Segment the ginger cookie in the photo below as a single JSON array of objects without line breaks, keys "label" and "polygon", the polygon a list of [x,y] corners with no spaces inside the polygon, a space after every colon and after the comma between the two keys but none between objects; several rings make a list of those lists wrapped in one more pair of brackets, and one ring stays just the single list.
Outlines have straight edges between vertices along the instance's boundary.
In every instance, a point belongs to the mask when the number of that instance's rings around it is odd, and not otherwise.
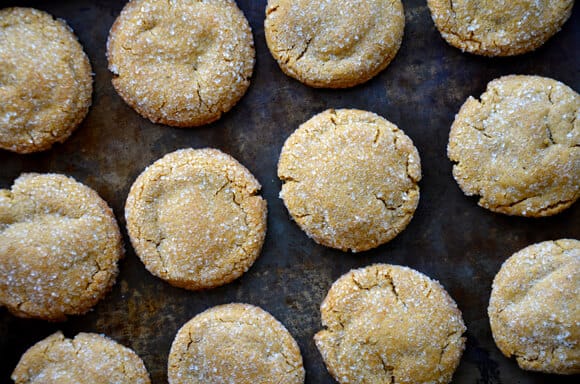
[{"label": "ginger cookie", "polygon": [[113,74],[113,85],[121,97],[140,114],[154,122],[180,127],[200,126],[217,120],[234,106],[245,93],[250,83],[255,57],[252,33],[248,22],[233,0],[206,0],[202,1],[184,0],[133,0],[128,2],[111,28],[107,46],[109,69]]},{"label": "ginger cookie", "polygon": [[66,339],[60,331],[34,345],[22,356],[11,377],[15,384],[31,384],[35,383],[54,384],[68,384],[85,383],[98,384],[121,383],[150,384],[149,375],[141,358],[132,350],[102,335],[91,333],[79,333],[72,339]]},{"label": "ginger cookie", "polygon": [[300,126],[285,142],[278,162],[278,176],[283,182],[280,195],[292,217],[301,228],[319,244],[345,251],[359,252],[373,248],[391,240],[408,225],[419,202],[419,181],[421,177],[420,157],[411,139],[393,124],[374,113],[352,109],[330,110],[318,114]]},{"label": "ginger cookie", "polygon": [[467,0],[426,0],[436,26],[444,39],[453,46],[470,53],[487,56],[509,56],[521,54],[537,49],[558,31],[571,15],[574,0],[511,0],[507,1],[485,0],[481,1]]},{"label": "ginger cookie", "polygon": [[248,384],[304,384],[305,373],[299,348],[296,342],[284,326],[267,312],[258,307],[247,304],[232,303],[211,308],[196,316],[184,325],[178,332],[171,347],[168,362],[168,384],[220,384],[225,383]]},{"label": "ginger cookie", "polygon": [[261,187],[259,183],[247,169],[232,157],[215,149],[183,149],[169,154],[149,166],[137,179],[131,188],[126,204],[125,211],[129,236],[137,254],[150,272],[175,286],[193,290],[216,287],[233,281],[248,270],[260,253],[266,231],[266,202],[258,193]]},{"label": "ginger cookie", "polygon": [[571,206],[580,195],[580,95],[565,85],[552,79],[535,76],[522,76],[510,75],[491,81],[479,100],[469,97],[456,116],[452,126],[447,150],[449,159],[454,163],[452,174],[465,194],[479,196],[479,205],[492,211],[512,215],[536,217],[554,215]]},{"label": "ginger cookie", "polygon": [[72,30],[61,20],[55,20],[50,14],[31,8],[6,8],[0,10],[0,148],[19,153],[28,153],[47,150],[55,143],[65,141],[85,117],[91,104],[92,84],[91,66],[88,59]]},{"label": "ginger cookie", "polygon": [[465,340],[462,336],[466,329],[460,312],[453,300],[439,283],[410,268],[384,264],[377,264],[364,268],[352,270],[334,282],[321,306],[322,325],[326,328],[314,335],[314,340],[330,373],[340,383],[388,383],[409,384],[450,382],[464,349]]},{"label": "ginger cookie", "polygon": [[554,241],[547,241],[531,245],[517,252],[505,261],[494,280],[488,311],[493,337],[497,346],[505,356],[515,358],[521,369],[561,374],[580,374],[580,240],[562,239]]},{"label": "ginger cookie", "polygon": [[96,192],[71,178],[56,174],[23,174],[16,180],[10,190],[0,189],[0,303],[16,316],[57,321],[65,320],[67,315],[83,314],[95,305],[108,291],[114,283],[118,272],[118,261],[124,255],[120,232],[112,211]]},{"label": "ginger cookie", "polygon": [[403,6],[400,0],[363,0],[357,1],[343,0],[269,0],[266,8],[265,31],[266,41],[272,55],[284,73],[312,87],[327,88],[347,88],[366,82],[386,68],[395,56],[402,42],[405,20]]}]

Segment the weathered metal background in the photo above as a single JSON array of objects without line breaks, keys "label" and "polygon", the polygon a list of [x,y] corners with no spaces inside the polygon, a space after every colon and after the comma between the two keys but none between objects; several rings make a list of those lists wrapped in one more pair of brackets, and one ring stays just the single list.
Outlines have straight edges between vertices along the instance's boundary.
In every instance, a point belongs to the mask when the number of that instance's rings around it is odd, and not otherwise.
[{"label": "weathered metal background", "polygon": [[[458,303],[467,326],[467,346],[453,383],[573,383],[577,377],[559,377],[521,371],[514,361],[503,357],[493,343],[486,313],[492,279],[503,261],[515,251],[535,242],[566,237],[580,238],[580,204],[559,215],[543,219],[526,219],[495,214],[478,207],[475,199],[464,196],[451,176],[451,164],[446,157],[447,136],[455,114],[468,95],[480,96],[488,81],[505,74],[535,74],[553,77],[580,91],[580,14],[578,5],[561,31],[538,51],[518,57],[490,59],[465,54],[447,45],[434,27],[425,0],[405,0],[406,26],[402,47],[388,69],[366,84],[347,90],[315,90],[285,76],[270,55],[265,44],[263,23],[266,0],[238,0],[238,4],[249,20],[254,33],[257,61],[250,89],[238,105],[215,124],[195,129],[179,129],[152,124],[130,109],[113,90],[105,56],[105,44],[109,29],[125,2],[111,0],[39,1],[1,1],[2,6],[34,6],[66,20],[76,33],[89,56],[95,75],[93,105],[87,118],[67,142],[43,153],[23,156],[0,150],[0,187],[8,188],[21,172],[58,172],[68,174],[95,189],[113,207],[122,229],[128,254],[120,265],[120,276],[111,293],[88,314],[59,323],[17,319],[0,308],[0,382],[10,382],[9,376],[22,353],[34,343],[60,329],[69,337],[81,331],[101,332],[134,349],[143,358],[154,383],[166,383],[166,361],[171,342],[179,326],[209,306],[236,301],[259,305],[284,323],[300,345],[309,383],[333,383],[311,339],[320,328],[319,305],[333,281],[350,269],[380,262],[408,265],[441,282]],[[401,127],[413,140],[420,152],[423,168],[420,205],[409,227],[394,240],[375,250],[358,254],[347,254],[315,245],[290,219],[278,195],[281,186],[276,176],[277,159],[285,138],[302,123],[316,113],[330,108],[351,107],[374,111]],[[124,227],[123,205],[131,183],[148,164],[177,148],[210,146],[221,149],[244,163],[260,181],[269,207],[268,232],[262,255],[248,272],[234,283],[207,292],[191,292],[173,287],[149,274],[131,249]]]}]

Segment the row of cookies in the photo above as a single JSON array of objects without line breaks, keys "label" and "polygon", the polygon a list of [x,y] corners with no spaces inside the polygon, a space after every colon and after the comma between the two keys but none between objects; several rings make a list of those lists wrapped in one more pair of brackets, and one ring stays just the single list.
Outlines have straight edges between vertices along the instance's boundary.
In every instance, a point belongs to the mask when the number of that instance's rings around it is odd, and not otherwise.
[{"label": "row of cookies", "polygon": [[[377,264],[348,272],[334,282],[320,308],[323,328],[313,338],[330,373],[339,383],[362,382],[449,383],[465,349],[465,326],[456,304],[440,284],[419,272],[406,267],[383,264]],[[516,253],[505,262],[494,279],[488,312],[493,336],[498,347],[508,357],[514,356],[522,369],[561,374],[580,374],[580,354],[577,298],[580,293],[580,241],[562,239],[534,244]],[[227,304],[211,308],[194,317],[179,330],[172,344],[168,359],[167,373],[169,384],[194,383],[304,383],[305,373],[299,347],[285,327],[266,311],[248,304]],[[103,336],[80,333],[72,341],[57,333],[35,344],[23,355],[11,378],[17,383],[71,381],[150,383],[149,377],[142,361],[134,352]]]},{"label": "row of cookies", "polygon": [[[374,248],[391,240],[408,225],[419,203],[420,157],[410,138],[390,122],[371,112],[343,109],[322,112],[301,125],[286,141],[279,156],[278,175],[283,183],[280,195],[294,221],[316,242],[329,247],[356,252]],[[176,286],[193,290],[211,288],[231,282],[249,269],[260,253],[266,232],[267,202],[258,194],[261,185],[246,168],[230,156],[214,149],[185,149],[168,154],[147,168],[131,186],[125,208],[128,232],[135,251],[150,272]],[[459,112],[451,129],[448,148],[455,178],[466,194],[480,196],[479,204],[496,212],[535,217],[555,214],[572,205],[580,195],[580,124],[576,118],[580,111],[580,96],[566,86],[551,79],[528,76],[507,76],[491,82],[479,101],[469,98]],[[119,230],[111,210],[92,190],[61,175],[24,175],[0,195],[2,252],[3,259],[1,302],[16,314],[58,320],[69,314],[87,312],[113,283],[122,249]],[[63,279],[60,272],[64,267],[68,277]],[[38,254],[51,256],[38,259]]]},{"label": "row of cookies", "polygon": [[[255,55],[252,32],[248,22],[233,0],[188,1],[133,0],[128,2],[112,26],[107,43],[107,55],[114,86],[120,96],[140,114],[155,122],[182,127],[200,126],[216,120],[235,105],[247,90],[254,67]],[[66,24],[41,11],[28,8],[8,8],[0,11],[1,63],[0,148],[22,153],[41,151],[67,139],[85,117],[91,103],[92,83],[90,63],[80,44]],[[401,46],[405,21],[401,0],[329,1],[307,1],[269,0],[266,8],[265,27],[266,41],[271,53],[285,73],[311,86],[334,88],[350,87],[365,82],[387,67]],[[523,2],[516,6],[497,5],[492,1],[455,3],[441,0],[429,0],[428,4],[436,25],[449,43],[469,52],[489,56],[519,54],[535,49],[557,32],[571,14],[573,0]]]}]

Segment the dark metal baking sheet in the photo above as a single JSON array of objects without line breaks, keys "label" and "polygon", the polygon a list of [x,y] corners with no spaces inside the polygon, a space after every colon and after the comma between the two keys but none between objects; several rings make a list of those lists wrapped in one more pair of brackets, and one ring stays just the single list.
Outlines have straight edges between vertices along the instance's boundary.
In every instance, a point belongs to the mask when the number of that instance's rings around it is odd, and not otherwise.
[{"label": "dark metal baking sheet", "polygon": [[[176,330],[194,315],[211,306],[236,301],[260,305],[285,324],[300,345],[309,383],[333,383],[311,339],[320,328],[319,305],[333,281],[352,268],[382,262],[408,265],[440,281],[458,303],[467,326],[467,346],[453,383],[573,383],[579,378],[561,377],[521,371],[514,361],[503,357],[492,341],[486,311],[492,279],[503,261],[515,251],[535,242],[566,237],[580,238],[580,203],[555,217],[540,219],[509,217],[489,212],[477,206],[475,199],[464,196],[451,176],[451,164],[445,157],[449,128],[458,109],[469,95],[480,96],[488,81],[505,74],[535,74],[553,77],[580,91],[580,14],[578,5],[561,31],[536,52],[517,57],[489,59],[466,54],[447,45],[434,27],[425,0],[405,0],[406,28],[401,50],[386,71],[367,83],[348,90],[321,90],[309,88],[283,74],[268,52],[264,39],[263,22],[266,0],[238,0],[238,4],[249,20],[254,33],[257,59],[250,89],[238,105],[217,122],[197,129],[178,129],[149,123],[126,105],[114,91],[106,66],[105,45],[108,31],[125,2],[109,0],[39,1],[1,1],[1,6],[34,6],[66,20],[76,32],[90,59],[95,75],[93,105],[88,116],[68,141],[44,153],[23,156],[0,150],[0,187],[8,188],[21,172],[58,172],[68,174],[95,189],[112,206],[122,227],[127,253],[120,265],[120,275],[112,291],[89,314],[58,323],[19,319],[0,309],[0,382],[10,382],[9,376],[22,353],[33,344],[59,329],[69,337],[81,331],[101,332],[134,349],[143,358],[154,383],[166,383],[166,358]],[[420,152],[423,168],[420,205],[409,227],[391,242],[370,252],[347,254],[316,245],[291,221],[278,195],[281,186],[276,176],[277,158],[286,136],[314,114],[330,108],[351,107],[374,111],[400,126],[413,140]],[[268,232],[262,255],[247,273],[229,285],[203,292],[191,292],[173,287],[149,274],[131,249],[124,227],[123,205],[131,183],[146,166],[170,151],[186,147],[216,147],[238,158],[261,181],[269,209]]]}]

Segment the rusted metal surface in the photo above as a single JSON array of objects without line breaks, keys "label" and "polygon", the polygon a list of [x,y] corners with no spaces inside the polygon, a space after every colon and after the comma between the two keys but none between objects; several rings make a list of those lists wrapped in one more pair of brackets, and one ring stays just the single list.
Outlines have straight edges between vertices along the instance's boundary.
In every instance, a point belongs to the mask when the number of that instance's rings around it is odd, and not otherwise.
[{"label": "rusted metal surface", "polygon": [[[553,218],[527,219],[494,214],[476,206],[476,199],[465,197],[451,177],[451,164],[445,157],[449,128],[461,104],[469,95],[480,96],[489,80],[507,74],[536,74],[555,78],[580,91],[580,13],[577,6],[562,31],[536,52],[512,58],[491,59],[465,54],[445,44],[433,24],[424,0],[405,0],[406,25],[404,42],[396,58],[386,70],[368,83],[346,90],[322,90],[309,88],[285,76],[271,57],[264,41],[263,23],[266,0],[238,0],[253,29],[257,56],[251,88],[238,105],[217,122],[197,129],[178,129],[153,124],[137,115],[114,91],[106,66],[105,45],[108,32],[125,1],[2,1],[2,6],[34,6],[66,20],[76,32],[91,61],[95,77],[94,103],[85,121],[67,142],[41,154],[19,155],[0,150],[0,187],[9,187],[20,172],[63,172],[94,188],[112,206],[122,227],[127,253],[120,265],[120,276],[110,294],[85,316],[73,317],[62,324],[16,318],[0,309],[0,383],[9,382],[9,376],[22,353],[31,345],[59,329],[69,336],[82,331],[101,332],[134,349],[144,360],[155,383],[165,383],[167,354],[177,329],[196,314],[213,305],[236,301],[259,305],[284,323],[299,343],[304,358],[308,383],[333,383],[311,339],[320,328],[319,305],[333,281],[352,268],[382,262],[408,265],[440,281],[461,307],[468,330],[467,347],[453,383],[513,383],[576,382],[577,377],[559,377],[521,371],[514,361],[503,357],[493,343],[486,313],[492,279],[503,261],[515,251],[538,241],[567,237],[580,238],[580,203]],[[277,159],[284,141],[298,125],[320,111],[329,108],[351,107],[374,111],[398,125],[415,141],[423,163],[420,205],[409,227],[391,242],[375,250],[358,254],[347,254],[315,245],[290,219],[278,195],[281,186],[276,176]],[[124,227],[123,205],[131,183],[146,166],[170,151],[186,147],[216,147],[238,158],[261,181],[269,209],[267,238],[260,258],[244,276],[229,285],[203,292],[191,292],[173,287],[149,274],[131,249]]]}]

